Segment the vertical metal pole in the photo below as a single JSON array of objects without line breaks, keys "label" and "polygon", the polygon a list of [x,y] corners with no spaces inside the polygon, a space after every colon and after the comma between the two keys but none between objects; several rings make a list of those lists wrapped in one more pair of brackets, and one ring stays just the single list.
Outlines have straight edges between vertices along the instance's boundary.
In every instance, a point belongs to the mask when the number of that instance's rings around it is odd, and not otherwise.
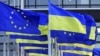
[{"label": "vertical metal pole", "polygon": [[21,47],[21,56],[24,56],[24,49],[25,48]]},{"label": "vertical metal pole", "polygon": [[[52,51],[51,48],[52,50],[51,43],[52,45],[51,40],[51,34],[50,29],[50,25],[49,23],[48,30],[48,56],[52,56],[51,53],[52,55]],[[52,0],[48,0],[48,4],[50,1]],[[50,9],[50,8],[49,7],[49,9]],[[49,11],[49,10],[48,9],[48,11]],[[49,21],[50,23],[50,20]]]},{"label": "vertical metal pole", "polygon": [[3,56],[6,56],[6,39],[5,41],[6,36],[2,37],[4,38],[3,47]]},{"label": "vertical metal pole", "polygon": [[16,7],[16,0],[12,1],[14,2],[14,7]]},{"label": "vertical metal pole", "polygon": [[51,52],[52,47],[51,46],[51,38],[50,33],[50,29],[49,27],[48,36],[48,52],[49,52],[48,56],[51,56],[52,53]]},{"label": "vertical metal pole", "polygon": [[17,49],[18,47],[17,52],[18,55],[16,56],[20,56],[20,51],[19,44],[17,44]]},{"label": "vertical metal pole", "polygon": [[8,36],[7,47],[7,56],[10,56],[10,43],[9,39],[10,41],[9,36],[8,34],[7,38]]},{"label": "vertical metal pole", "polygon": [[20,8],[20,4],[19,0],[17,0],[17,1],[18,6],[17,4],[18,8]]},{"label": "vertical metal pole", "polygon": [[54,54],[55,50],[54,52],[54,44],[53,39],[51,39],[52,45],[51,44],[52,48],[51,47],[52,51],[52,56],[56,56]]},{"label": "vertical metal pole", "polygon": [[[60,56],[63,56],[62,48],[61,46],[61,50],[58,51]],[[59,45],[58,44],[58,46],[59,46]]]},{"label": "vertical metal pole", "polygon": [[51,51],[52,47],[51,46],[51,40],[50,31],[50,27],[47,29],[49,30],[48,33],[48,56],[51,56],[52,52]]},{"label": "vertical metal pole", "polygon": [[[16,56],[15,50],[16,52],[16,46],[15,48],[16,43],[14,41],[13,44],[13,56]],[[15,39],[14,38],[14,40],[15,40]]]},{"label": "vertical metal pole", "polygon": [[63,53],[60,49],[61,53],[61,56],[63,56]]},{"label": "vertical metal pole", "polygon": [[48,56],[51,56],[52,52],[51,54],[51,39],[50,35],[50,31],[49,29],[48,40],[48,52],[49,52]]},{"label": "vertical metal pole", "polygon": [[21,0],[21,9],[24,9],[24,1],[26,0]]},{"label": "vertical metal pole", "polygon": [[58,1],[59,5],[58,3],[59,7],[61,7],[61,0]]},{"label": "vertical metal pole", "polygon": [[55,56],[59,56],[58,49],[57,41],[57,37],[55,37],[54,41],[55,39],[55,53],[56,51]]},{"label": "vertical metal pole", "polygon": [[53,39],[52,37],[52,45],[53,43],[52,48],[52,56],[57,56],[57,48],[56,43],[56,39]]}]

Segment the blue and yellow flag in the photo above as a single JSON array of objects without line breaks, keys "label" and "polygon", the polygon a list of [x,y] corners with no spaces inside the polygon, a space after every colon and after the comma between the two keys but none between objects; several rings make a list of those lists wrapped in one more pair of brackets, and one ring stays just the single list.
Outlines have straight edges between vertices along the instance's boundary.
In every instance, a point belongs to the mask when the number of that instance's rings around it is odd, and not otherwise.
[{"label": "blue and yellow flag", "polygon": [[48,44],[38,44],[26,43],[19,43],[19,46],[22,47],[37,47],[48,48]]},{"label": "blue and yellow flag", "polygon": [[30,35],[35,34],[41,34],[40,30],[38,28],[40,18],[39,14],[31,11],[27,11],[30,13],[26,13],[25,11],[11,7],[7,5],[2,3],[1,1],[0,3],[0,9],[1,7],[0,14],[1,12],[0,19],[1,17],[0,22],[0,31],[5,31],[7,35],[8,34],[20,34],[20,36],[22,32],[23,34],[21,35],[25,34],[24,35],[32,34]]},{"label": "blue and yellow flag", "polygon": [[87,40],[92,40],[96,41],[97,31],[96,23],[94,19],[91,15],[87,14],[83,14],[84,18],[86,21],[86,29],[87,33],[85,38],[89,39]]},{"label": "blue and yellow flag", "polygon": [[99,56],[100,54],[100,48],[94,48],[93,51],[93,56]]},{"label": "blue and yellow flag", "polygon": [[59,52],[60,50],[63,54],[63,56],[69,55],[70,56],[79,55],[77,56],[81,55],[85,56],[86,55],[92,56],[92,51],[94,47],[94,45],[96,42],[96,33],[97,35],[96,28],[96,24],[93,18],[92,16],[91,18],[91,16],[87,14],[83,14],[77,13],[66,11],[60,8],[59,8],[52,4],[49,4],[49,10],[50,8],[49,14],[50,12],[49,17],[49,24],[51,33],[51,37],[53,37],[58,42]]},{"label": "blue and yellow flag", "polygon": [[26,53],[30,56],[48,56],[48,49],[28,49],[30,50],[25,50]]},{"label": "blue and yellow flag", "polygon": [[86,32],[86,25],[85,27],[86,21],[84,19],[83,15],[71,13],[71,12],[63,10],[64,9],[59,8],[52,4],[49,4],[49,21],[50,31],[51,37],[55,38],[56,36],[56,39],[59,39],[56,41],[61,42],[69,42],[70,40],[70,42],[76,39],[78,40],[83,38],[80,38],[84,36],[85,36]]},{"label": "blue and yellow flag", "polygon": [[[49,4],[49,24],[51,32],[51,34],[53,30],[58,31],[63,31],[67,32],[65,31],[70,32],[74,32],[79,33],[86,34],[86,31],[85,22],[84,18],[80,15],[76,16],[79,18],[77,18],[74,16],[68,11],[62,10],[64,9],[59,8],[52,4]],[[80,18],[81,18],[81,19],[80,20]]]},{"label": "blue and yellow flag", "polygon": [[37,36],[27,36],[15,35],[10,35],[11,40],[12,39],[16,39],[16,44],[17,42],[20,46],[24,47],[28,46],[26,47],[33,47],[31,46],[36,47],[41,47],[48,48],[48,40],[47,35]]},{"label": "blue and yellow flag", "polygon": [[39,13],[40,17],[39,24],[39,29],[41,33],[41,35],[48,35],[48,16],[47,15],[43,13]]},{"label": "blue and yellow flag", "polygon": [[[59,49],[63,54],[63,56],[70,55],[68,56],[72,55],[74,56],[77,55],[85,55],[83,56],[87,55],[92,56],[92,52],[94,47],[95,42],[96,44],[96,39],[95,41],[97,32],[96,25],[96,24],[92,16],[91,16],[87,14],[83,14],[84,18],[86,21],[86,29],[87,35],[86,33],[85,37],[83,36],[84,39],[80,40],[72,40],[72,42],[68,43],[70,42],[63,43],[59,43]],[[91,37],[91,35],[92,35],[92,36]],[[71,41],[71,40],[70,39],[70,41]]]}]

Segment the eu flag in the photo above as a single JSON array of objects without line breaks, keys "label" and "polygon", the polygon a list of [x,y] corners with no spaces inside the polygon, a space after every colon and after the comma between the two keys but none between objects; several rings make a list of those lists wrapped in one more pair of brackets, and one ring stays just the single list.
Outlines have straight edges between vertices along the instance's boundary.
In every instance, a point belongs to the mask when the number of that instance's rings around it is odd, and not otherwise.
[{"label": "eu flag", "polygon": [[[35,15],[39,15],[38,14],[31,11],[31,13],[26,14],[26,12],[25,11],[14,8],[0,2],[0,9],[1,7],[0,14],[1,12],[0,19],[1,17],[0,22],[0,31],[1,31],[9,32],[5,34],[9,34],[14,32],[19,33],[32,34],[40,34],[40,32],[38,28],[39,22],[39,18],[41,17]],[[34,21],[31,21],[32,20]]]},{"label": "eu flag", "polygon": [[[38,29],[40,30],[42,36],[43,35],[47,35],[48,31],[48,15],[44,13],[38,12],[34,12],[27,10],[29,11],[25,11],[24,9],[25,14],[29,17],[31,17],[29,18],[30,22],[34,23],[32,24],[36,23],[34,22],[38,17],[39,19],[39,25]],[[35,20],[31,18],[35,18],[34,17],[35,15],[36,19]]]}]

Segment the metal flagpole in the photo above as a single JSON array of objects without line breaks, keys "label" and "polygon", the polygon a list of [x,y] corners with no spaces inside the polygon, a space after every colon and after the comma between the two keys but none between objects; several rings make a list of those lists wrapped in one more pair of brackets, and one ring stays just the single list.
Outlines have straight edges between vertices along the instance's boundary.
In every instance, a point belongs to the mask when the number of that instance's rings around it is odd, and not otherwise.
[{"label": "metal flagpole", "polygon": [[20,8],[20,4],[19,0],[18,1],[18,8]]},{"label": "metal flagpole", "polygon": [[[52,56],[51,53],[52,55],[51,49],[52,49],[51,45],[51,41],[50,30],[50,26],[48,26],[48,56]],[[50,2],[50,1],[51,0],[47,1]],[[48,9],[48,11],[49,11],[49,10]],[[49,19],[49,21],[50,21],[50,20]],[[50,24],[49,23],[49,25],[50,25]]]},{"label": "metal flagpole", "polygon": [[[51,34],[50,29],[50,25],[49,23],[48,30],[48,56],[52,56],[51,53],[52,55],[52,50],[51,43],[52,45],[51,40]],[[48,0],[48,4],[50,1],[52,0]],[[50,7],[48,10],[49,12]],[[50,20],[49,19],[49,21],[50,21]]]},{"label": "metal flagpole", "polygon": [[5,41],[6,36],[2,37],[4,38],[3,47],[3,56],[6,56],[6,39]]},{"label": "metal flagpole", "polygon": [[59,6],[57,7],[61,7],[61,4],[62,0],[58,0],[58,4]]},{"label": "metal flagpole", "polygon": [[16,7],[16,1],[14,0],[14,7]]},{"label": "metal flagpole", "polygon": [[63,56],[63,52],[61,50],[61,56]]},{"label": "metal flagpole", "polygon": [[24,47],[21,47],[21,56],[24,56]]},{"label": "metal flagpole", "polygon": [[57,41],[57,37],[55,37],[54,41],[55,39],[55,53],[56,51],[55,56],[59,56],[58,53],[58,48]]},{"label": "metal flagpole", "polygon": [[24,0],[21,0],[21,9],[24,9]]},{"label": "metal flagpole", "polygon": [[[15,53],[16,49],[15,45],[16,45],[15,41],[13,41],[13,56],[17,55]],[[14,38],[14,40],[15,40],[15,39]]]},{"label": "metal flagpole", "polygon": [[51,46],[51,41],[50,30],[50,25],[48,28],[49,32],[48,30],[48,56],[51,56],[52,52],[51,51],[52,47]]},{"label": "metal flagpole", "polygon": [[61,50],[58,51],[60,56],[64,55],[63,54],[62,52],[62,48],[61,46]]},{"label": "metal flagpole", "polygon": [[52,56],[56,56],[54,54],[55,50],[54,52],[55,47],[54,49],[54,42],[52,38],[51,40],[52,46],[51,44],[52,48]]},{"label": "metal flagpole", "polygon": [[23,56],[23,48],[21,46],[21,56]]},{"label": "metal flagpole", "polygon": [[20,51],[19,44],[17,44],[17,49],[18,47],[17,52],[18,55],[16,56],[20,56]]},{"label": "metal flagpole", "polygon": [[[21,9],[24,9],[24,0],[21,0]],[[23,47],[21,47],[21,56],[24,56],[23,51],[24,53]]]},{"label": "metal flagpole", "polygon": [[[26,0],[21,0],[21,9],[24,9],[24,1]],[[24,56],[24,50],[22,46],[21,49],[21,56]]]},{"label": "metal flagpole", "polygon": [[7,38],[8,36],[7,47],[7,56],[10,56],[10,43],[9,39],[10,41],[9,36],[8,34]]},{"label": "metal flagpole", "polygon": [[[13,41],[13,56],[15,56],[15,43]],[[16,6],[16,1],[14,0],[13,2],[15,3],[13,4],[15,8]]]},{"label": "metal flagpole", "polygon": [[51,40],[50,33],[50,29],[49,31],[48,34],[49,32],[48,37],[48,54],[49,52],[48,56],[51,56],[52,52],[51,54]]}]

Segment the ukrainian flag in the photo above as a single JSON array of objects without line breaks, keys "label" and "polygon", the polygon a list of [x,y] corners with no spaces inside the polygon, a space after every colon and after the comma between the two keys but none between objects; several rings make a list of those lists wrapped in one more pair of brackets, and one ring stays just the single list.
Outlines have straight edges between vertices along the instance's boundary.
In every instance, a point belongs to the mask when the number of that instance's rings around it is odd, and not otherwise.
[{"label": "ukrainian flag", "polygon": [[81,15],[77,16],[82,18],[81,19],[79,18],[74,17],[70,12],[62,10],[63,9],[59,8],[52,4],[49,4],[49,22],[50,30],[64,31],[75,32],[79,33],[86,34],[86,30],[84,17],[83,19]]},{"label": "ukrainian flag", "polygon": [[[86,19],[86,31],[87,31],[87,33],[86,36],[84,37],[85,38],[85,40],[82,39],[82,40],[79,40],[77,42],[72,40],[72,42],[69,43],[67,42],[66,43],[59,43],[58,45],[59,45],[59,50],[61,50],[62,53],[63,54],[63,56],[69,55],[70,56],[70,55],[77,56],[77,55],[79,56],[79,55],[88,55],[88,56],[92,56],[92,51],[93,51],[94,45],[96,43],[96,40],[95,39],[96,39],[97,30],[96,30],[96,24],[94,20],[93,17],[90,16],[90,15],[87,14],[83,14],[84,15],[84,19]],[[94,35],[91,37],[91,35]],[[83,41],[82,40],[83,40]]]},{"label": "ukrainian flag", "polygon": [[83,56],[87,55],[92,56],[92,51],[94,47],[94,45],[96,41],[95,38],[96,40],[96,33],[97,35],[96,28],[96,24],[93,18],[94,17],[89,16],[91,15],[77,13],[66,11],[60,8],[59,8],[52,4],[49,4],[49,10],[50,8],[49,13],[49,22],[51,34],[51,37],[55,38],[58,43],[59,48],[63,54],[63,56],[67,56],[65,55],[71,56],[75,56],[75,55],[79,56],[79,55]]}]

